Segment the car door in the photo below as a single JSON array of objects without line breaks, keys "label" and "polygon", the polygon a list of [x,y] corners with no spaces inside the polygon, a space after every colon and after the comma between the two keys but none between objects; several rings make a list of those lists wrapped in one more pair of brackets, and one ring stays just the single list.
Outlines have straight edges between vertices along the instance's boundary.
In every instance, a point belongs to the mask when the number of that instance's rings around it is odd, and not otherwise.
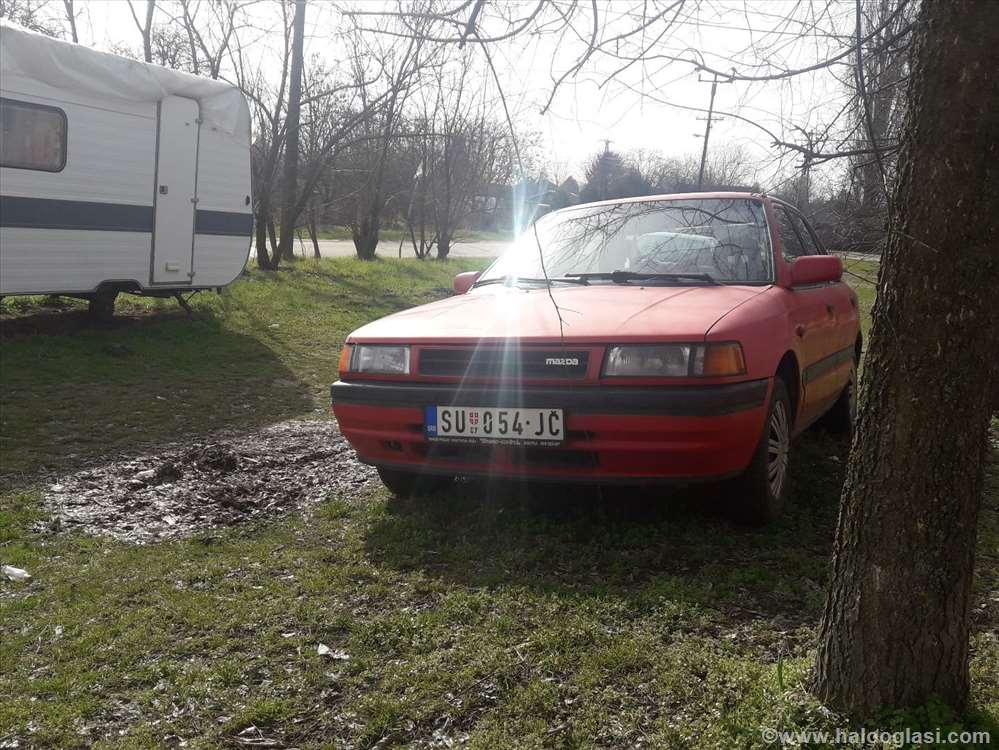
[{"label": "car door", "polygon": [[[827,285],[826,293],[835,310],[836,326],[836,350],[853,349],[859,329],[859,309],[857,295],[844,281]],[[792,211],[792,218],[804,241],[808,254],[827,254],[819,241],[816,233],[804,217]]]},{"label": "car door", "polygon": [[[835,388],[840,376],[828,368],[827,358],[836,351],[839,343],[839,329],[837,324],[835,295],[830,292],[830,284],[799,285],[788,291],[789,322],[797,343],[802,388],[796,422],[800,430],[820,416],[835,398],[841,388]],[[797,258],[817,253],[818,246],[808,233],[801,218],[787,206],[776,204],[775,211],[778,221],[781,251],[785,262],[793,264]]]}]

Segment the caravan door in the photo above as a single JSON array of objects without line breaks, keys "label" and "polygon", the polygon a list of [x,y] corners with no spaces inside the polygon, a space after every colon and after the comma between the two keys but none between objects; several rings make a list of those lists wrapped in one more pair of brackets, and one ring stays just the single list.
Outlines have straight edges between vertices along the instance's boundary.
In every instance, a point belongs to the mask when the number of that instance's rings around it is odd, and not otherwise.
[{"label": "caravan door", "polygon": [[197,101],[183,97],[169,96],[160,101],[158,126],[156,180],[154,200],[155,216],[152,255],[152,283],[187,285],[192,284],[195,217],[197,199],[197,175],[199,132],[199,105]]}]

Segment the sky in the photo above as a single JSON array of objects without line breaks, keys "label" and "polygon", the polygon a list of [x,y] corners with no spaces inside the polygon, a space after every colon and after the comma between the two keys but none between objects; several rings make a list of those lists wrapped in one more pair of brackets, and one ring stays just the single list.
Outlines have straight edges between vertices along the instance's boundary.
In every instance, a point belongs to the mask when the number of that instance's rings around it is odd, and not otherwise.
[{"label": "sky", "polygon": [[[543,115],[541,109],[552,93],[554,79],[579,59],[590,17],[578,17],[579,33],[527,35],[490,46],[502,91],[517,128],[540,134],[548,174],[553,176],[582,175],[586,162],[609,141],[618,153],[647,148],[672,156],[701,153],[705,114],[665,105],[663,101],[686,106],[707,107],[711,85],[691,64],[653,60],[632,67],[608,80],[621,62],[596,55],[557,89],[553,103]],[[808,29],[850,28],[852,3],[821,0],[702,0],[689,2],[668,33],[654,48],[657,54],[668,53],[684,59],[701,58],[711,67],[760,73],[809,65],[843,48],[843,39],[830,40]],[[846,89],[831,76],[835,68],[792,79],[765,83],[736,81],[717,86],[715,111],[736,113],[786,137],[801,138],[787,129],[791,122],[813,131],[830,119]],[[729,116],[712,122],[711,145],[735,144],[745,149],[758,167],[757,180],[765,187],[773,187],[790,175],[800,161],[790,157],[778,160],[766,134],[744,121]],[[141,41],[126,0],[78,0],[80,42],[105,50],[117,44],[140,47]],[[342,20],[332,2],[313,0],[308,4],[306,54],[336,59],[343,51],[333,31]],[[636,0],[605,0],[599,4],[604,38],[634,27]],[[274,25],[278,15],[266,1],[257,8],[261,26]],[[363,10],[386,8],[384,0],[356,0],[354,6]],[[530,3],[506,3],[506,10],[515,14],[534,6]],[[276,40],[261,33],[259,43],[265,47]],[[482,84],[496,89],[491,77]],[[145,3],[135,0],[140,14]]]}]

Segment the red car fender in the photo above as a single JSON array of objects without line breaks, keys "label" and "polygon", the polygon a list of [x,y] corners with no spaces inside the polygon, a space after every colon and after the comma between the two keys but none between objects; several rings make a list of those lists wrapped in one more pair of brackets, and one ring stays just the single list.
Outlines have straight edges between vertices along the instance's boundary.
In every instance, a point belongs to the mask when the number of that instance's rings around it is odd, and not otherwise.
[{"label": "red car fender", "polygon": [[776,286],[768,286],[757,295],[732,310],[716,322],[706,334],[706,341],[728,341],[737,340],[742,342],[749,377],[775,377],[787,355],[791,355],[796,374],[793,382],[785,383],[793,394],[801,394],[801,365],[803,358],[799,338],[792,329],[791,313],[794,300],[784,289]]}]

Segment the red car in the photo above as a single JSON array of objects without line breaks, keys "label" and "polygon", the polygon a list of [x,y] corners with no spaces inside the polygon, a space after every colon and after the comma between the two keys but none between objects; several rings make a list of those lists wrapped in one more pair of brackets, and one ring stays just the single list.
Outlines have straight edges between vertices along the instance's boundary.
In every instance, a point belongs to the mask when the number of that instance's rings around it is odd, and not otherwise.
[{"label": "red car", "polygon": [[853,419],[856,366],[862,349],[857,296],[842,280],[841,260],[825,254],[812,230],[796,208],[766,195],[725,192],[622,199],[572,207],[545,215],[484,272],[460,274],[454,281],[455,296],[380,319],[355,331],[346,340],[332,394],[333,410],[342,431],[364,461],[376,466],[385,485],[398,494],[438,488],[456,476],[605,483],[736,479],[741,486],[740,504],[751,519],[768,520],[779,510],[786,494],[791,438],[822,417],[833,430],[849,431]]}]

